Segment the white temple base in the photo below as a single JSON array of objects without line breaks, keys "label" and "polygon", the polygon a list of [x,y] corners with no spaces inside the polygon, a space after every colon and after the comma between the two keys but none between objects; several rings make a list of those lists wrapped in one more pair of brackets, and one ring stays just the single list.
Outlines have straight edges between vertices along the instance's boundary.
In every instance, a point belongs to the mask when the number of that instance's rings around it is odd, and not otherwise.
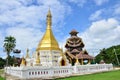
[{"label": "white temple base", "polygon": [[83,74],[94,73],[104,71],[108,71],[113,70],[113,65],[111,64],[95,64],[93,65],[86,65],[70,66],[56,66],[52,67],[38,66],[33,66],[17,67],[5,67],[5,72],[8,74],[19,77],[19,78],[24,79],[40,78],[51,77],[56,77],[60,76],[58,77],[66,76],[70,76],[74,74]]}]

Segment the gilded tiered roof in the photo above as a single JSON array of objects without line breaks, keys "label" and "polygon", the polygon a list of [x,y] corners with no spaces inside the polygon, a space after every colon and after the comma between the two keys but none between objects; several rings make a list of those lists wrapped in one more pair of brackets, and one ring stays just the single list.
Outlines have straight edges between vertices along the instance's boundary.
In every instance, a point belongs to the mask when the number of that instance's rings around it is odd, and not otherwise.
[{"label": "gilded tiered roof", "polygon": [[51,12],[49,9],[47,16],[47,24],[46,22],[47,26],[46,31],[43,37],[39,43],[37,50],[37,51],[42,50],[60,50],[58,43],[55,38],[52,31],[51,27],[52,23],[52,17]]}]

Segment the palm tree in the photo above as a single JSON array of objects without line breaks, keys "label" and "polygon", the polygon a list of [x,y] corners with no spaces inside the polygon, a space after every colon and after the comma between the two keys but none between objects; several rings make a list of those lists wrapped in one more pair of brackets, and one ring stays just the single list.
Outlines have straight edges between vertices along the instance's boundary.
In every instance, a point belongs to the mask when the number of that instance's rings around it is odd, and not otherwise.
[{"label": "palm tree", "polygon": [[12,52],[16,45],[16,39],[14,37],[10,36],[6,37],[5,36],[4,42],[4,46],[3,44],[4,50],[7,54],[6,62],[6,66],[8,66],[8,60],[10,56],[11,51]]}]

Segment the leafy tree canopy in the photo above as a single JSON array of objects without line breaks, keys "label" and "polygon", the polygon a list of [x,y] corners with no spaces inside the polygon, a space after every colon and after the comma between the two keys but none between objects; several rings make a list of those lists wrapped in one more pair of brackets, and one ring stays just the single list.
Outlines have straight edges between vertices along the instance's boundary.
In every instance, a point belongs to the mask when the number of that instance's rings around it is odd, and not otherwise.
[{"label": "leafy tree canopy", "polygon": [[4,46],[4,51],[7,52],[8,57],[11,51],[12,52],[16,45],[16,39],[13,37],[11,36],[7,36],[9,37],[5,37],[4,42],[3,48]]},{"label": "leafy tree canopy", "polygon": [[4,67],[6,62],[4,58],[3,60],[0,56],[0,69]]},{"label": "leafy tree canopy", "polygon": [[4,42],[4,46],[3,44],[4,50],[6,53],[7,54],[6,63],[7,66],[10,64],[9,61],[11,58],[10,59],[10,54],[14,49],[16,45],[16,39],[14,37],[10,36],[6,37],[5,36]]},{"label": "leafy tree canopy", "polygon": [[[97,58],[94,60],[98,63],[102,60],[104,60],[105,63],[111,63],[115,65],[118,65],[117,59],[118,57],[119,64],[120,62],[120,45],[116,45],[118,46],[113,46],[105,49],[104,47],[100,52],[95,58]],[[116,56],[115,54],[116,51]],[[117,58],[116,57],[117,54]]]}]

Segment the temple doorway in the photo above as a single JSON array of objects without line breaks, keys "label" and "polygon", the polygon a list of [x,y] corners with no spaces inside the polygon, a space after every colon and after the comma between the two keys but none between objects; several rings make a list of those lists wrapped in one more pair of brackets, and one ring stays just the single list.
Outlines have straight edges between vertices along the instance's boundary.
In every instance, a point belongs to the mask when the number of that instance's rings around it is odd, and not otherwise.
[{"label": "temple doorway", "polygon": [[61,61],[61,66],[65,66],[65,60],[63,58]]}]

